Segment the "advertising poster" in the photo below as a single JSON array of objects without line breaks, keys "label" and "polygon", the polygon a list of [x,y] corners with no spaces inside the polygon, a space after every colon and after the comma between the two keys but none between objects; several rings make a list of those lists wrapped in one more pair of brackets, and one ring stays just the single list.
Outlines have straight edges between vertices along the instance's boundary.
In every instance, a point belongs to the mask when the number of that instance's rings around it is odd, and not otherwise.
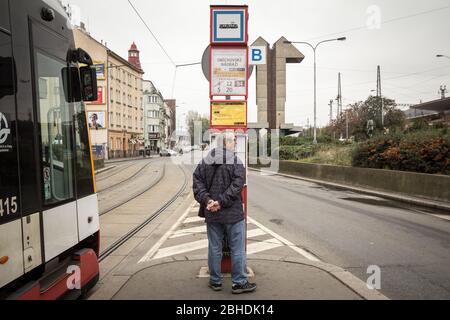
[{"label": "advertising poster", "polygon": [[212,48],[211,52],[212,58],[211,90],[212,96],[247,96],[247,59],[248,57],[246,48],[236,48],[232,49],[224,48]]},{"label": "advertising poster", "polygon": [[106,78],[105,68],[105,64],[101,63],[97,64],[94,64],[94,66],[96,70],[97,76],[97,80],[105,80]]},{"label": "advertising poster", "polygon": [[105,112],[88,112],[88,114],[89,128],[94,130],[105,129]]},{"label": "advertising poster", "polygon": [[212,102],[211,107],[211,126],[214,127],[241,128],[247,127],[247,103],[242,101],[235,101],[231,102]]},{"label": "advertising poster", "polygon": [[86,103],[90,105],[95,104],[95,105],[104,104],[104,91],[102,86],[98,86],[97,91],[98,89],[98,97],[97,101]]}]

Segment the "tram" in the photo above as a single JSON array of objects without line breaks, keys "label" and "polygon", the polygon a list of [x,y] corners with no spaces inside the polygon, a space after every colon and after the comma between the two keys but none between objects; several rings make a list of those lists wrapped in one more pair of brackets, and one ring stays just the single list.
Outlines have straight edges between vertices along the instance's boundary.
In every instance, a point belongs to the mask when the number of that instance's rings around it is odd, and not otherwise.
[{"label": "tram", "polygon": [[97,101],[97,84],[96,73],[91,57],[83,50],[75,47],[72,27],[62,5],[56,0],[0,0],[0,299],[27,300],[46,300],[79,298],[97,283],[99,276],[99,214],[91,149],[84,101]]}]

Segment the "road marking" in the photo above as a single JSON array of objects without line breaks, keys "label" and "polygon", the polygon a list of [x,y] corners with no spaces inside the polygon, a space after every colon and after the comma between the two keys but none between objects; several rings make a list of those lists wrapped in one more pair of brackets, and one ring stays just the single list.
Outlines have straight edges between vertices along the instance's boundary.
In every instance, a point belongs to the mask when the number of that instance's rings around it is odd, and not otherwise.
[{"label": "road marking", "polygon": [[170,238],[173,239],[177,238],[194,234],[206,233],[207,232],[207,228],[206,225],[202,225],[204,226],[190,228],[188,229],[184,229],[176,231]]},{"label": "road marking", "polygon": [[284,246],[282,245],[285,245],[276,239],[270,239],[270,240],[262,242],[249,244],[247,247],[247,253],[248,255],[257,253],[273,249],[280,247]]},{"label": "road marking", "polygon": [[187,218],[183,223],[187,224],[192,223],[201,222],[205,222],[205,219],[204,218],[196,217],[189,217],[191,218]]},{"label": "road marking", "polygon": [[144,255],[138,263],[139,264],[141,263],[150,261],[152,257],[158,250],[167,240],[173,232],[173,231],[177,229],[179,225],[181,225],[182,221],[186,219],[186,218],[192,210],[192,205],[188,207],[188,208],[178,220],[156,244],[148,251],[146,255]]},{"label": "road marking", "polygon": [[[158,250],[154,256],[150,259],[153,260],[160,259],[180,254],[194,251],[202,249],[208,248],[208,238],[203,240],[196,241],[194,242],[186,243],[165,248]],[[267,234],[262,230],[258,229],[254,229],[247,232],[247,239],[258,237]],[[281,242],[270,243],[267,241],[266,247],[270,249],[269,247],[274,245],[280,246],[279,243]],[[276,239],[271,239],[276,241]]]},{"label": "road marking", "polygon": [[255,225],[273,237],[292,249],[307,259],[316,262],[320,262],[320,260],[312,254],[303,249],[300,248],[294,245],[293,243],[282,237],[276,233],[267,228],[253,219],[249,217],[248,216],[248,221]]}]

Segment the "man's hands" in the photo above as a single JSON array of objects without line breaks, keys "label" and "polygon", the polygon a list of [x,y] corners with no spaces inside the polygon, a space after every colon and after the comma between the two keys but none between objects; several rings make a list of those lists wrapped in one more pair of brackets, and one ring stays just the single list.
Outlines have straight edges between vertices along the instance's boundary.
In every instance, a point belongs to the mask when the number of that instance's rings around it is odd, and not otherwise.
[{"label": "man's hands", "polygon": [[216,213],[220,211],[221,209],[220,203],[217,201],[211,200],[208,202],[207,209],[207,210],[213,213]]}]

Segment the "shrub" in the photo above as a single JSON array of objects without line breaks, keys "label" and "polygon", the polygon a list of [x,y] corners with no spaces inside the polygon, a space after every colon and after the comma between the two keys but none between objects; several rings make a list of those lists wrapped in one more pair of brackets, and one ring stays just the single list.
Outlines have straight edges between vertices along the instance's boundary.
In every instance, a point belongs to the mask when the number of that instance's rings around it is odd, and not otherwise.
[{"label": "shrub", "polygon": [[428,129],[404,135],[396,134],[378,137],[358,145],[353,154],[353,166],[358,167],[395,170],[416,172],[434,174],[443,174],[450,175],[450,138],[447,133],[447,129],[437,130],[430,130]]}]

